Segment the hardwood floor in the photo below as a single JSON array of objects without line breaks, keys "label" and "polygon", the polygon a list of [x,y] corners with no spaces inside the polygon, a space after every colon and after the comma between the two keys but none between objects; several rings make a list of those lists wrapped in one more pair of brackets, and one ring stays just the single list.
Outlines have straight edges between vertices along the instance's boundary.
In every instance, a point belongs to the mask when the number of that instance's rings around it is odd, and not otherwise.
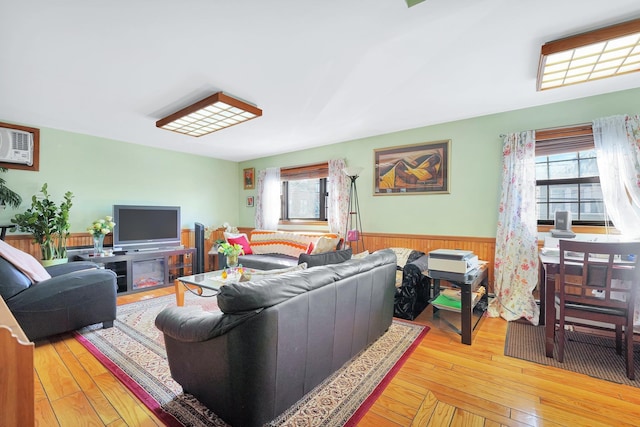
[{"label": "hardwood floor", "polygon": [[[640,389],[599,380],[589,377],[504,356],[503,352],[507,323],[501,319],[484,318],[479,326],[472,346],[463,345],[455,332],[438,321],[433,321],[430,307],[416,320],[432,327],[422,342],[361,421],[362,426],[561,426],[640,426]],[[152,426],[163,424],[68,333],[55,338],[36,343],[35,356],[36,423],[40,426]],[[160,290],[118,297],[118,305],[174,292],[171,286]]]}]

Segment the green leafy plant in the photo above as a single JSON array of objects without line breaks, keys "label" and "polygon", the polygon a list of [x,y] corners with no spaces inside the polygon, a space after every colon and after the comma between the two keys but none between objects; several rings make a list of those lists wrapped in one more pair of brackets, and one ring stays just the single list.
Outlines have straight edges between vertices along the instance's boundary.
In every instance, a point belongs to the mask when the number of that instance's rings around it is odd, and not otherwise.
[{"label": "green leafy plant", "polygon": [[[0,178],[0,205],[8,206],[16,208],[19,207],[22,202],[22,197],[10,189],[6,185],[6,181],[2,178]],[[0,172],[7,172],[8,168],[0,168]]]},{"label": "green leafy plant", "polygon": [[69,219],[69,213],[72,203],[73,194],[67,190],[64,196],[64,200],[58,205],[51,200],[45,182],[40,191],[43,195],[39,197],[36,195],[32,196],[32,200],[31,207],[21,214],[17,214],[11,220],[12,223],[17,225],[18,231],[28,232],[32,234],[34,243],[40,244],[41,248],[42,260],[49,260],[67,257],[66,248],[66,243],[69,233],[70,226]]}]

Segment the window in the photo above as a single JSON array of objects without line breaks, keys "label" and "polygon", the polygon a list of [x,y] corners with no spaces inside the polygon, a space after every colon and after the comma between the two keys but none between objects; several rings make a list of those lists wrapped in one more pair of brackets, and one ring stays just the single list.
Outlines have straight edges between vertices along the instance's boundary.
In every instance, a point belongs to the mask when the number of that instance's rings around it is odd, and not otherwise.
[{"label": "window", "polygon": [[541,131],[536,131],[536,195],[538,224],[553,224],[556,210],[565,210],[571,212],[572,224],[583,225],[605,225],[605,215],[603,198],[601,190],[591,125],[579,126]]},{"label": "window", "polygon": [[281,221],[327,221],[328,183],[328,163],[317,164],[301,167],[281,169],[282,190],[281,199]]}]

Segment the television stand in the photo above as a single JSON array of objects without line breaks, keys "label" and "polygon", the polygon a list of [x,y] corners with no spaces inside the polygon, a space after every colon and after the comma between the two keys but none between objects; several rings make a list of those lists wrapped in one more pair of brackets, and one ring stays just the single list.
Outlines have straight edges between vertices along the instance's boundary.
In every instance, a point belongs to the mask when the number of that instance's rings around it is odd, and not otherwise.
[{"label": "television stand", "polygon": [[196,250],[195,248],[173,249],[169,248],[164,249],[154,249],[109,256],[77,255],[76,260],[91,261],[102,265],[107,269],[114,271],[117,276],[118,293],[122,294],[138,292],[161,287],[173,285],[176,278],[192,274]]}]

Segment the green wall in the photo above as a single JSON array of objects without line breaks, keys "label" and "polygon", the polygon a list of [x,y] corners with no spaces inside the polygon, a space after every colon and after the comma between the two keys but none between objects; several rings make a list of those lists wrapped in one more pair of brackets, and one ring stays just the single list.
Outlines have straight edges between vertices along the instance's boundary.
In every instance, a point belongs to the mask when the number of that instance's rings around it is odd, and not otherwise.
[{"label": "green wall", "polygon": [[[185,154],[91,136],[40,127],[40,170],[36,172],[11,169],[2,176],[7,182],[7,186],[22,196],[23,202],[20,209],[7,208],[0,212],[0,223],[9,224],[12,217],[30,206],[32,195],[38,193],[43,183],[47,182],[49,194],[59,203],[67,190],[74,193],[73,206],[70,213],[71,232],[83,232],[94,220],[111,214],[113,204],[170,205],[180,205],[182,228],[193,228],[194,221],[217,226],[225,222],[236,222],[238,217],[239,194],[237,189],[242,187],[237,163],[189,154]],[[37,123],[23,123],[27,126],[39,127]]]},{"label": "green wall", "polygon": [[[501,134],[533,129],[540,129],[589,122],[596,118],[617,114],[636,114],[640,112],[640,88],[603,95],[446,123],[366,138],[241,163],[240,168],[256,167],[256,171],[275,166],[282,167],[309,164],[343,157],[349,165],[360,166],[364,169],[357,183],[363,231],[414,234],[495,237],[501,175]],[[449,194],[373,196],[373,149],[433,141],[451,139],[451,181]],[[239,225],[253,227],[255,208],[245,207],[245,197],[255,194],[255,190],[241,190]]]},{"label": "green wall", "polygon": [[[225,221],[238,226],[254,227],[255,207],[246,207],[246,196],[256,196],[256,190],[243,190],[242,168],[255,167],[257,172],[271,166],[283,167],[309,164],[343,157],[349,165],[362,166],[364,170],[357,181],[362,223],[365,232],[495,237],[501,170],[501,134],[531,129],[539,129],[588,122],[596,118],[617,114],[636,114],[640,112],[640,88],[614,93],[429,126],[239,163],[180,153],[53,129],[41,128],[40,168],[38,172],[11,170],[3,174],[8,186],[23,197],[23,206],[18,209],[8,208],[0,212],[0,223],[7,223],[17,213],[29,206],[31,197],[47,181],[51,195],[58,201],[67,189],[76,195],[70,217],[72,232],[83,232],[95,219],[111,213],[113,204],[138,204],[179,205],[182,209],[182,227],[191,229],[195,221],[211,226],[221,226]],[[373,149],[433,141],[451,139],[451,181],[449,194],[373,196]],[[39,127],[38,123],[21,123],[26,126]]]}]

